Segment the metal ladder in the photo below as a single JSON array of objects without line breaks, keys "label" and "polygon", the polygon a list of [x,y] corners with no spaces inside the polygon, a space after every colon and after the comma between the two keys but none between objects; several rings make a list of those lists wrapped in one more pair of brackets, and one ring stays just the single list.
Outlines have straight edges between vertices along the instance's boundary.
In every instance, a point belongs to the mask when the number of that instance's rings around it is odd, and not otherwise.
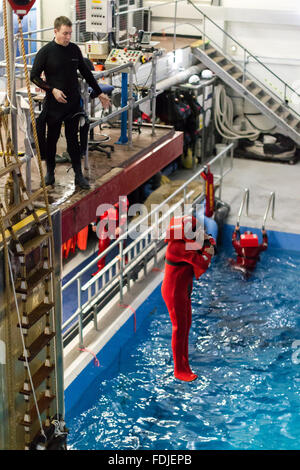
[{"label": "metal ladder", "polygon": [[[52,259],[52,230],[48,225],[41,221],[41,216],[46,214],[44,210],[38,213],[34,206],[34,202],[41,196],[43,189],[38,190],[29,195],[25,187],[17,159],[13,162],[0,170],[1,179],[14,171],[17,175],[20,191],[20,200],[18,204],[8,207],[0,200],[0,207],[2,224],[2,238],[6,240],[10,251],[14,248],[15,261],[14,266],[18,265],[18,273],[15,279],[12,279],[12,258],[10,253],[9,256],[10,279],[6,279],[6,289],[21,296],[21,306],[13,305],[13,300],[8,299],[7,314],[16,319],[15,308],[19,309],[18,322],[16,326],[23,331],[24,347],[17,359],[24,364],[24,381],[18,392],[24,396],[25,404],[22,421],[19,423],[24,426],[25,436],[25,448],[29,448],[31,441],[35,438],[34,432],[39,429],[37,425],[38,415],[46,411],[46,426],[50,426],[50,416],[54,414],[50,407],[56,395],[52,392],[55,380],[52,373],[56,368],[52,358],[51,341],[55,336],[54,325],[51,315],[54,304],[54,291],[52,285],[53,264]],[[34,403],[33,394],[39,388],[39,399]],[[27,225],[31,229],[23,234],[20,229]],[[19,350],[19,340],[17,347],[15,339],[11,337],[14,346]],[[15,319],[11,326],[12,334],[15,328]],[[21,222],[14,223],[17,216]],[[35,373],[30,378],[30,370]]]},{"label": "metal ladder", "polygon": [[[4,188],[3,180],[8,177],[13,183],[13,198],[0,197],[0,241],[3,248],[5,273],[3,285],[5,300],[2,310],[7,352],[7,364],[6,368],[8,421],[7,426],[7,448],[16,450],[24,448],[29,450],[34,442],[42,442],[46,444],[47,439],[46,434],[51,424],[52,417],[58,413],[57,370],[54,339],[56,334],[55,330],[54,245],[52,223],[38,145],[26,59],[24,63],[31,117],[37,151],[37,159],[39,167],[42,187],[30,193],[26,187],[21,171],[21,163],[13,148],[10,132],[17,132],[10,125],[7,115],[11,112],[10,106],[12,91],[10,73],[10,56],[8,42],[6,2],[3,2],[3,13],[6,48],[5,52],[8,78],[7,108],[0,111],[0,143],[2,152],[0,160],[0,187]],[[36,209],[35,202],[42,198],[45,209]],[[24,40],[21,44],[23,57],[25,57]],[[18,17],[20,33],[22,37],[21,19]],[[1,134],[4,127],[5,137]]]},{"label": "metal ladder", "polygon": [[[240,225],[240,219],[241,217],[245,207],[246,207],[246,216],[248,216],[249,210],[249,206],[250,192],[248,188],[245,188],[242,200],[238,214],[238,216],[236,226],[239,227]],[[271,192],[268,201],[267,207],[264,214],[262,225],[262,230],[265,230],[265,225],[270,209],[272,208],[271,218],[274,219],[275,211],[275,192]]]}]

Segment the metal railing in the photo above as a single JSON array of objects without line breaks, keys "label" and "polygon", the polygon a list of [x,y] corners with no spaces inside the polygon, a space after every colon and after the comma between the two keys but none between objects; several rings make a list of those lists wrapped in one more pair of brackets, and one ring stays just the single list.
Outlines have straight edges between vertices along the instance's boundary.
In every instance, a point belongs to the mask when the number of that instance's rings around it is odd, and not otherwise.
[{"label": "metal railing", "polygon": [[[194,190],[189,189],[189,185],[194,181],[201,178],[205,165],[179,188],[148,214],[141,216],[136,223],[132,222],[132,226],[92,261],[61,287],[63,292],[77,284],[77,307],[75,311],[62,325],[64,340],[69,336],[74,328],[78,330],[78,342],[81,347],[84,343],[84,324],[87,318],[94,321],[94,327],[96,328],[98,313],[98,306],[108,293],[114,289],[118,292],[120,304],[123,302],[124,288],[126,284],[129,291],[130,288],[131,277],[137,267],[142,267],[146,276],[147,272],[147,264],[151,259],[156,265],[158,251],[162,248],[166,226],[171,216],[179,210],[182,215],[182,209],[192,197]],[[220,164],[220,174],[214,173],[215,181],[219,186],[219,195],[225,175],[233,168],[233,148],[234,144],[230,144],[206,164],[211,166],[215,164]],[[111,254],[117,247],[120,251],[99,273],[84,283],[84,277],[96,264],[98,260]],[[203,194],[193,200],[192,206],[198,203],[205,196]],[[124,243],[130,237],[134,239],[125,249]],[[228,169],[224,169],[224,162],[230,158]],[[173,201],[182,192],[180,200]]]},{"label": "metal railing", "polygon": [[237,222],[236,224],[238,228],[240,224],[240,219],[244,209],[246,203],[246,214],[248,217],[249,209],[249,201],[250,193],[248,188],[247,187],[244,191],[243,199],[242,200],[238,214]]},{"label": "metal railing", "polygon": [[[240,207],[238,214],[238,216],[236,226],[239,227],[240,225],[240,219],[242,215],[245,206],[246,208],[246,216],[250,215],[249,214],[249,208],[250,192],[248,188],[245,188],[242,201]],[[262,230],[265,230],[265,225],[267,217],[269,213],[270,209],[272,209],[271,216],[272,219],[274,219],[275,209],[275,192],[271,192],[268,201],[267,207],[263,217]]]},{"label": "metal railing", "polygon": [[264,216],[262,226],[263,231],[265,228],[265,223],[270,209],[272,206],[271,218],[274,219],[275,211],[275,192],[271,192],[270,195],[268,202],[268,203]]},{"label": "metal railing", "polygon": [[[151,117],[152,127],[152,136],[155,136],[156,110],[156,97],[164,91],[156,91],[157,73],[157,63],[158,57],[163,53],[160,51],[154,51],[152,56],[151,67],[151,84],[148,91],[148,94],[142,98],[135,100],[133,96],[134,68],[133,63],[131,62],[119,66],[112,69],[99,72],[93,72],[96,79],[112,76],[116,74],[128,73],[128,98],[126,106],[120,106],[119,108],[104,115],[98,119],[92,118],[90,120],[90,130],[99,125],[110,120],[128,111],[128,125],[127,129],[128,135],[128,140],[127,145],[129,149],[132,148],[132,138],[133,112],[134,108],[149,100],[151,101],[151,105],[152,113]],[[30,192],[31,184],[31,163],[30,158],[27,158],[27,186]],[[84,81],[84,99],[86,111],[88,110],[88,86]],[[12,135],[16,142],[15,146],[17,149],[17,141],[18,131],[15,125],[12,128]],[[84,165],[87,170],[89,166],[88,161],[88,146],[84,159]],[[53,28],[46,28],[32,32],[27,32],[28,35],[38,32],[46,31]],[[13,46],[16,51],[16,48],[18,35],[15,35]],[[15,68],[23,69],[25,65],[16,63]],[[26,55],[26,58],[33,58],[37,53],[31,53]],[[0,62],[0,67],[6,67],[6,61]],[[29,71],[33,67],[28,64]],[[15,95],[17,95],[19,91],[15,91]],[[14,110],[12,114],[16,114],[16,110]],[[30,130],[30,125],[26,127]],[[27,157],[32,157],[30,153]],[[17,56],[16,60],[20,58]],[[76,22],[81,23],[82,21]]]},{"label": "metal railing", "polygon": [[[192,0],[187,0],[187,2],[195,8],[202,16],[202,37],[203,43],[202,47],[204,51],[206,47],[206,41],[208,40],[223,52],[225,57],[227,57],[233,62],[237,62],[235,57],[234,57],[228,53],[227,40],[230,39],[235,50],[235,54],[240,50],[242,58],[243,84],[247,78],[246,74],[248,74],[261,84],[265,88],[282,102],[284,106],[291,109],[296,114],[300,117],[299,113],[291,106],[293,99],[298,100],[296,104],[300,104],[300,94],[261,61],[252,53],[219,25],[205,14],[202,10],[195,5]],[[249,62],[249,58],[253,59],[253,63],[260,67],[263,78],[259,78],[256,70],[255,74],[246,69]],[[219,41],[217,41],[218,33],[213,31],[208,34],[208,30],[211,26],[221,33]]]}]

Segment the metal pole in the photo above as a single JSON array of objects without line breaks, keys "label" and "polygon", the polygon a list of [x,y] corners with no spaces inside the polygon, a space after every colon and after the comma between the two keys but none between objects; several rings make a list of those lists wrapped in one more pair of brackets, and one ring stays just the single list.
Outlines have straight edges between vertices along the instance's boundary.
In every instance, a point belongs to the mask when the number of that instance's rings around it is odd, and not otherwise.
[{"label": "metal pole", "polygon": [[233,161],[234,151],[234,147],[232,146],[230,150],[230,167],[231,171],[233,167]]},{"label": "metal pole", "polygon": [[93,314],[94,328],[97,332],[98,329],[97,322],[97,310],[95,306],[93,309]]},{"label": "metal pole", "polygon": [[287,98],[287,85],[285,82],[284,87],[284,101],[285,105],[288,105]]},{"label": "metal pole", "polygon": [[120,301],[122,304],[123,300],[123,241],[121,240],[119,244],[119,248],[120,266],[119,282],[120,290]]},{"label": "metal pole", "polygon": [[[117,143],[115,144],[124,144],[128,142],[127,131],[127,110],[122,112],[121,119],[121,135]],[[128,73],[126,72],[122,72],[122,83],[121,102],[121,106],[122,108],[126,106],[127,106],[128,96]]]},{"label": "metal pole", "polygon": [[152,115],[152,136],[156,135],[155,131],[156,113],[156,82],[157,62],[157,57],[154,53],[152,63],[152,78],[151,91],[152,97],[151,101]]},{"label": "metal pole", "polygon": [[176,41],[176,28],[177,12],[177,0],[175,2],[174,23],[174,28],[173,43],[174,59],[175,61],[175,57]]},{"label": "metal pole", "polygon": [[[88,116],[89,95],[88,90],[88,86],[87,82],[84,81],[84,94],[83,92],[84,100],[84,109]],[[88,147],[89,135],[88,137],[87,142],[87,146],[85,150],[84,161],[84,167],[87,171],[89,168]],[[91,114],[94,110],[94,102],[92,100],[91,110]]]},{"label": "metal pole", "polygon": [[202,38],[203,42],[203,50],[205,50],[205,16],[203,13],[203,34]]},{"label": "metal pole", "polygon": [[246,200],[246,214],[248,217],[249,205],[249,190],[247,187],[244,192],[244,194],[242,202],[239,210],[237,222],[237,226],[239,226],[240,218],[241,217],[245,202]]},{"label": "metal pole", "polygon": [[246,59],[247,61],[246,54],[246,49],[244,49],[244,56],[243,71],[243,79],[242,83],[244,84],[246,77]]},{"label": "metal pole", "polygon": [[[28,48],[27,53],[30,54],[31,54],[31,41],[30,43],[31,39],[31,33],[29,33],[29,39],[28,37],[29,42],[27,44]],[[31,64],[31,57],[29,60],[29,64]]]},{"label": "metal pole", "polygon": [[114,4],[115,6],[115,16],[116,20],[115,27],[115,38],[117,46],[119,45],[119,40],[120,22],[119,5],[119,0],[116,0]]},{"label": "metal pole", "polygon": [[220,162],[220,180],[219,193],[219,197],[221,200],[222,192],[223,175],[223,159],[225,154],[221,157]]},{"label": "metal pole", "polygon": [[[64,417],[64,383],[63,350],[62,319],[62,287],[61,256],[61,225],[62,221],[61,210],[56,210],[51,216],[52,220],[54,244],[54,254],[51,250],[51,263],[54,268],[53,278],[53,286],[55,290],[52,294],[52,298],[54,298],[55,304],[55,308],[53,311],[53,319],[55,335],[55,351],[56,373],[58,408],[59,406],[58,412]],[[50,245],[50,251],[51,249],[51,243]]]},{"label": "metal pole", "polygon": [[155,215],[155,232],[157,233],[154,233],[154,261],[156,267],[158,263],[157,262],[157,241],[159,238],[159,223],[158,212],[156,212]]},{"label": "metal pole", "polygon": [[128,146],[130,150],[132,147],[132,134],[133,114],[133,87],[133,68],[130,68],[129,77],[129,107],[130,105],[128,112]]},{"label": "metal pole", "polygon": [[82,311],[81,292],[81,278],[80,276],[77,280],[77,287],[78,293],[77,291],[78,299],[79,317],[78,316],[79,322],[78,326],[79,328],[79,347],[82,348],[83,348],[83,326]]}]

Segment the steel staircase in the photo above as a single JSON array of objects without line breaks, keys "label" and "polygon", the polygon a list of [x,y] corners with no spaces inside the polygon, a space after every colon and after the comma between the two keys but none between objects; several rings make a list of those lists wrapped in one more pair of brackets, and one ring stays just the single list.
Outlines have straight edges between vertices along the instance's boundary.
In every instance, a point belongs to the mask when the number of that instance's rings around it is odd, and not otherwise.
[{"label": "steel staircase", "polygon": [[[192,52],[194,56],[218,76],[229,86],[251,103],[258,108],[260,112],[270,119],[287,135],[297,144],[300,145],[300,116],[292,107],[292,97],[300,98],[299,94],[261,62],[216,23],[208,17],[190,1],[189,2],[202,16],[202,40],[194,42],[191,46]],[[262,83],[259,79],[251,74],[247,68],[249,57],[267,78],[266,83]],[[242,66],[225,51],[228,39],[240,53],[240,57],[244,58]],[[270,78],[275,82],[280,87],[272,89],[266,85],[270,80]],[[206,34],[209,29],[209,36]]]}]

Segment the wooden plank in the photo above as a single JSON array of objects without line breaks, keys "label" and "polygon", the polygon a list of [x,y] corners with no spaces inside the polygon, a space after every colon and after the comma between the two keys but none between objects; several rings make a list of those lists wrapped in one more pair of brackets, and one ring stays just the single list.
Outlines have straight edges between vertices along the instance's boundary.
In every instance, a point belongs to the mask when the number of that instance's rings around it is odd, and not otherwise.
[{"label": "wooden plank", "polygon": [[[54,369],[54,365],[50,366],[50,367],[43,365],[38,369],[38,371],[32,376],[32,380],[34,389],[37,389],[41,383],[49,377],[51,373]],[[24,385],[23,387],[20,391],[21,394],[29,396],[31,395],[32,391],[29,382],[29,390],[24,388]]]},{"label": "wooden plank", "polygon": [[29,294],[36,287],[48,276],[52,273],[53,269],[51,268],[47,269],[41,268],[33,274],[26,279],[27,283],[27,288],[25,288],[21,287],[21,283],[23,280],[16,285],[16,292],[18,293],[25,294]]},{"label": "wooden plank", "polygon": [[[54,303],[44,303],[44,302],[39,305],[32,311],[27,313],[27,317],[28,323],[23,322],[21,326],[25,329],[29,329],[41,318],[46,314],[54,307]],[[19,323],[17,327],[20,327]]]},{"label": "wooden plank", "polygon": [[[54,331],[51,334],[47,335],[43,333],[26,349],[28,349],[29,357],[27,358],[28,362],[31,362],[37,355],[51,340],[55,335]],[[18,359],[23,362],[25,361],[25,356],[24,358],[23,353]]]},{"label": "wooden plank", "polygon": [[[39,412],[41,415],[46,409],[50,407],[51,404],[55,397],[54,395],[49,397],[43,396],[37,401]],[[27,419],[25,419],[25,415],[23,420],[20,424],[24,426],[31,426],[36,418],[37,418],[37,411],[35,405],[33,405],[29,412]]]}]

